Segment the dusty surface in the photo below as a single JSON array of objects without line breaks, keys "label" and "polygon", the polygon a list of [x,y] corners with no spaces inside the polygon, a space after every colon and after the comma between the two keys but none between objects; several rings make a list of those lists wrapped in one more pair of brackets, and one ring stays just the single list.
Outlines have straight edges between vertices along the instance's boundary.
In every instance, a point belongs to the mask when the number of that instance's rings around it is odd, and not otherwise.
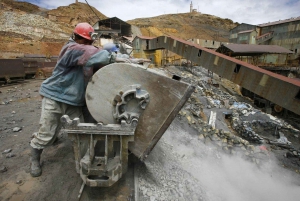
[{"label": "dusty surface", "polygon": [[[198,72],[194,72],[195,76],[190,73],[180,71],[176,68],[169,68],[168,71],[179,75],[186,81],[197,85],[197,90],[185,105],[150,155],[145,164],[140,166],[138,174],[139,182],[139,200],[198,200],[227,201],[273,200],[293,200],[300,195],[298,189],[300,184],[299,179],[299,169],[300,165],[299,156],[299,131],[281,119],[264,113],[251,106],[251,101],[241,96],[235,91],[238,87],[225,80],[220,81],[216,75],[214,81],[223,86],[218,88],[208,84],[207,70],[198,67]],[[252,128],[258,136],[268,140],[258,143],[252,138],[244,138],[240,129],[235,125],[237,121],[235,115],[230,119],[225,119],[224,112],[238,113],[244,111],[232,107],[226,108],[223,104],[212,106],[210,100],[217,102],[224,98],[238,103],[249,104],[248,112],[253,112],[249,114],[241,115],[237,122],[242,124],[252,122],[245,128]],[[275,128],[279,128],[280,124],[280,130],[292,144],[286,148],[270,144],[270,140],[276,141],[279,137],[275,133]],[[207,125],[211,110],[217,112],[215,128]],[[235,97],[225,92],[230,90]],[[260,126],[257,121],[265,123]],[[219,90],[226,87],[227,91]],[[292,155],[291,151],[298,156]]]},{"label": "dusty surface", "polygon": [[[214,94],[216,100],[219,95],[230,97],[219,89],[211,88],[210,93],[201,93],[199,81],[207,79],[206,71],[200,72],[197,77],[188,72],[181,72],[176,68],[172,68],[167,71],[179,74],[187,81],[198,84],[197,91],[186,104],[150,154],[144,164],[137,165],[136,177],[139,185],[137,194],[138,200],[209,200],[213,201],[224,200],[236,201],[243,200],[293,200],[300,196],[299,187],[299,157],[287,158],[283,156],[291,150],[265,143],[259,144],[242,139],[240,133],[234,130],[230,120],[224,118],[223,112],[231,109],[208,107],[209,103],[207,94]],[[37,131],[40,113],[41,101],[38,90],[42,80],[28,80],[14,85],[0,87],[0,106],[1,110],[0,125],[0,200],[8,201],[31,200],[35,201],[44,200],[76,200],[82,182],[75,169],[74,158],[71,142],[66,136],[60,134],[58,142],[46,149],[42,155],[43,173],[40,178],[32,178],[29,173],[29,143],[32,133]],[[132,180],[125,178],[112,188],[105,190],[101,189],[85,188],[81,200],[134,200],[135,196],[131,186]],[[208,125],[209,115],[211,110],[218,111],[215,130]],[[296,133],[290,134],[282,130],[295,147],[299,148],[299,139]],[[257,125],[256,133],[275,140],[277,136],[272,136],[273,131],[268,132]],[[263,113],[255,117],[255,119],[266,118]],[[129,170],[127,177],[132,178],[133,172]],[[242,99],[238,96],[231,99]],[[214,132],[218,135],[209,135]]]},{"label": "dusty surface", "polygon": [[[36,201],[43,200],[76,200],[82,183],[82,180],[76,172],[72,145],[70,140],[65,135],[60,135],[58,142],[43,151],[42,155],[43,173],[41,177],[37,178],[32,178],[29,173],[29,165],[30,149],[29,144],[32,133],[37,131],[39,125],[38,123],[40,115],[41,99],[38,92],[42,80],[28,80],[18,84],[0,88],[1,117],[0,124],[0,146],[1,150],[0,161],[0,200],[23,201],[32,200]],[[117,185],[110,189],[102,189],[102,190],[85,187],[81,200],[126,200],[123,195],[130,195],[127,197],[133,197],[132,188],[132,170],[128,172],[128,178],[124,177]],[[12,130],[17,127],[22,128],[17,133]],[[4,153],[4,151],[11,149],[10,153]]]}]

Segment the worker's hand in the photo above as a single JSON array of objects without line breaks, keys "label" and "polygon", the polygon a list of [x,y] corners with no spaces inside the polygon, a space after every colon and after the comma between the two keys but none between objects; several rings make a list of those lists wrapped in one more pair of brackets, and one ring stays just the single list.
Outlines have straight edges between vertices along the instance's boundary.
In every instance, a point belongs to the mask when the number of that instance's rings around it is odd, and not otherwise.
[{"label": "worker's hand", "polygon": [[138,58],[133,58],[132,60],[131,58],[131,63],[139,64],[143,64],[145,62],[150,62],[152,61],[148,59]]},{"label": "worker's hand", "polygon": [[124,58],[116,57],[116,60],[114,61],[118,62],[127,63],[131,63],[130,59]]}]

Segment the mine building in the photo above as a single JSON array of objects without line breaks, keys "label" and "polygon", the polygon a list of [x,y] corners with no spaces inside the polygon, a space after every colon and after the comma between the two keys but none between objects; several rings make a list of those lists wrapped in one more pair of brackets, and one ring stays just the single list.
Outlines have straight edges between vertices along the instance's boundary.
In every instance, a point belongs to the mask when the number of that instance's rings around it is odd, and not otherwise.
[{"label": "mine building", "polygon": [[95,45],[97,45],[101,46],[107,43],[118,43],[123,42],[121,43],[131,44],[130,38],[132,37],[131,25],[127,23],[116,17],[112,17],[114,18],[110,18],[98,21],[93,25],[94,31],[100,35],[100,37]]},{"label": "mine building", "polygon": [[274,60],[274,56],[268,56],[266,65],[273,65],[275,66],[280,65],[286,61],[286,66],[294,67],[300,65],[300,17],[283,20],[256,25],[252,25],[243,23],[230,30],[230,35],[229,42],[232,43],[242,44],[265,45],[275,45],[283,47],[293,52],[292,54],[288,54],[288,59],[285,54],[280,54]]},{"label": "mine building", "polygon": [[130,37],[132,36],[131,25],[127,23],[116,17],[112,17],[114,18],[110,18],[102,20],[99,21],[94,24],[93,27],[95,30],[95,32],[99,33],[104,37],[108,38],[112,38],[114,36],[120,36],[118,37],[125,36]]},{"label": "mine building", "polygon": [[133,56],[137,58],[146,58],[150,59],[155,63],[160,63],[161,61],[161,53],[160,51],[150,50],[149,47],[149,41],[153,39],[154,39],[154,37],[142,36],[135,36],[132,42],[133,52]]}]

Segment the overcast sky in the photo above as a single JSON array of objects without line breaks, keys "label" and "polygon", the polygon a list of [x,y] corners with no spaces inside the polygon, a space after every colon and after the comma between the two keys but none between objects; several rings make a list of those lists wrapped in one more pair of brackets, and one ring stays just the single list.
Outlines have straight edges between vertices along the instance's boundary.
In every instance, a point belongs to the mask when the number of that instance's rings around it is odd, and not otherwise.
[{"label": "overcast sky", "polygon": [[[229,18],[235,22],[253,24],[253,25],[287,19],[293,17],[300,17],[300,0],[193,0],[193,8],[204,14],[214,15],[223,18]],[[190,0],[86,0],[90,5],[98,9],[102,13],[108,17],[117,17],[125,21],[138,18],[152,17],[165,14],[185,13],[190,11]],[[72,3],[75,3],[75,0],[21,0],[22,1],[30,2],[45,8],[52,9],[61,6],[66,6]],[[87,2],[84,0],[79,0],[79,2]]]}]

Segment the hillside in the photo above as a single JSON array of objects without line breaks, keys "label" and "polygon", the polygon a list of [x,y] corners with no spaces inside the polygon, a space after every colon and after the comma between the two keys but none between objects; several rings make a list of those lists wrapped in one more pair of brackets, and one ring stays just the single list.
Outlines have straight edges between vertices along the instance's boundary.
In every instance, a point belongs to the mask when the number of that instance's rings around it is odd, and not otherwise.
[{"label": "hillside", "polygon": [[[80,22],[87,22],[91,24],[92,25],[96,23],[96,22],[100,20],[106,19],[108,18],[96,9],[92,7],[90,8],[87,4],[78,2],[80,3],[74,3],[67,6],[63,6],[59,7],[56,9],[51,10],[47,12],[47,17],[51,20],[58,23],[68,27],[74,28],[74,26]],[[92,12],[91,8],[94,10]]]},{"label": "hillside", "polygon": [[46,9],[44,9],[30,3],[24,2],[15,1],[11,0],[1,0],[1,10],[4,11],[2,10],[17,12],[22,12],[30,14],[38,14],[42,15],[46,13],[44,12],[48,10]]},{"label": "hillside", "polygon": [[229,30],[238,25],[229,19],[224,19],[214,16],[205,14],[197,13],[183,13],[181,14],[173,14],[163,15],[155,17],[149,18],[140,18],[127,21],[131,24],[140,27],[143,35],[150,36],[170,35],[181,38],[186,40],[189,39],[194,38],[210,40],[217,40],[223,42],[227,42],[229,37]]},{"label": "hillside", "polygon": [[59,7],[56,9],[48,10],[26,2],[19,2],[11,0],[2,0],[0,6],[0,39],[3,45],[0,48],[1,58],[13,58],[17,56],[22,56],[22,54],[29,54],[58,55],[62,46],[70,36],[75,25],[79,22],[87,22],[94,24],[99,19],[106,19],[107,17],[92,7],[97,16],[93,13],[88,5],[83,3],[76,3],[65,6]]},{"label": "hillside", "polygon": [[[93,12],[87,4],[83,3],[74,3],[67,6],[62,6],[52,10],[48,10],[29,3],[10,0],[2,0],[0,4],[0,39],[3,44],[0,48],[0,57],[5,58],[12,58],[24,54],[33,54],[58,55],[61,48],[65,42],[70,36],[75,25],[80,22],[88,22],[92,25],[100,19],[106,19],[108,18],[92,6]],[[184,39],[197,38],[202,39],[222,41],[228,41],[229,30],[237,25],[229,19],[224,19],[210,15],[198,13],[184,13],[180,14],[171,14],[148,18],[141,18],[129,20],[128,23],[134,25],[141,30],[137,32],[141,33],[146,36],[151,36],[170,35]]]}]

